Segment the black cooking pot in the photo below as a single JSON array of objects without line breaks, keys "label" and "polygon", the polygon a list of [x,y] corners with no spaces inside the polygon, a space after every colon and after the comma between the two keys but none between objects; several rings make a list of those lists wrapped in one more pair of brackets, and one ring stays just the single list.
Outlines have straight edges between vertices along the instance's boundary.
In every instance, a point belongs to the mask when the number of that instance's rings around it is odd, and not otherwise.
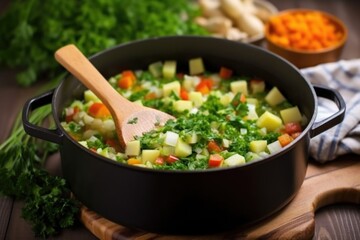
[{"label": "black cooking pot", "polygon": [[[24,107],[23,121],[26,132],[33,136],[59,144],[62,164],[62,172],[76,198],[89,208],[106,218],[120,224],[153,232],[180,234],[206,233],[222,231],[257,221],[270,215],[282,208],[295,196],[303,182],[307,167],[309,143],[311,138],[342,121],[345,110],[344,101],[337,92],[323,87],[313,87],[300,73],[295,67],[277,56],[258,47],[215,38],[178,36],[144,40],[123,44],[102,52],[90,58],[92,62],[107,79],[125,69],[146,69],[149,64],[161,60],[177,60],[178,66],[186,71],[188,60],[195,57],[202,57],[208,70],[218,71],[220,66],[226,66],[234,70],[238,76],[242,74],[261,77],[270,85],[276,85],[292,103],[297,104],[309,123],[298,138],[279,152],[264,159],[252,162],[242,166],[216,169],[189,171],[171,171],[147,169],[119,163],[101,156],[85,148],[70,137],[60,125],[63,110],[70,102],[81,97],[85,87],[70,75],[54,90],[29,100]],[[52,104],[53,114],[57,127],[54,131],[36,126],[29,122],[29,115],[32,110],[48,103]],[[320,122],[315,122],[318,96],[333,100],[339,106],[339,111]]]}]

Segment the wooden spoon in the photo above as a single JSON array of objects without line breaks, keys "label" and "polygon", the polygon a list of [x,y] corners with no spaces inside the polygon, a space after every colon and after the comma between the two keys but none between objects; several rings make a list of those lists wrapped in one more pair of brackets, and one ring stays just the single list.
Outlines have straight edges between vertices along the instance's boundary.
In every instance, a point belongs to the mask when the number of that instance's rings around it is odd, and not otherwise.
[{"label": "wooden spoon", "polygon": [[71,44],[58,49],[55,53],[55,59],[95,94],[107,107],[111,113],[116,127],[116,131],[121,145],[124,149],[128,142],[134,139],[134,136],[140,136],[144,133],[149,131],[155,128],[156,124],[161,124],[174,117],[166,113],[150,108],[138,105],[128,100],[119,94],[92,64],[81,52],[76,46]]}]

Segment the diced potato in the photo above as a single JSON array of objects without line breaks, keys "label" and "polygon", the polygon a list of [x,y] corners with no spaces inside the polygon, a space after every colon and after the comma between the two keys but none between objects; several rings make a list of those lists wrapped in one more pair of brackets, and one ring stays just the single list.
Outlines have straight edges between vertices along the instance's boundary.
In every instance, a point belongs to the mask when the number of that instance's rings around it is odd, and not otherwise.
[{"label": "diced potato", "polygon": [[291,122],[302,122],[302,116],[300,111],[297,106],[289,108],[280,111],[280,114],[282,119],[285,124]]},{"label": "diced potato", "polygon": [[181,139],[179,138],[175,147],[175,156],[180,157],[185,157],[189,156],[192,152],[192,146],[186,143]]},{"label": "diced potato", "polygon": [[155,77],[161,77],[162,73],[162,71],[163,65],[161,61],[157,61],[159,62],[155,62],[149,65],[148,69],[151,74]]},{"label": "diced potato", "polygon": [[225,148],[229,148],[230,146],[230,142],[231,144],[230,140],[224,138],[223,140],[222,138],[222,146]]},{"label": "diced potato", "polygon": [[251,104],[255,106],[259,105],[258,104],[258,99],[254,98],[246,98],[246,102],[249,104]]},{"label": "diced potato", "polygon": [[251,152],[258,153],[264,151],[265,151],[265,150],[267,146],[267,141],[265,140],[254,140],[249,143],[249,147]]},{"label": "diced potato", "polygon": [[282,126],[282,122],[281,118],[273,114],[268,111],[266,111],[258,118],[257,122],[257,126],[260,128],[266,127],[267,131],[273,131],[277,129]]},{"label": "diced potato", "polygon": [[228,166],[234,166],[238,165],[245,164],[245,158],[239,154],[235,154],[229,157],[224,160],[224,164]]},{"label": "diced potato", "polygon": [[183,112],[187,110],[189,111],[193,108],[193,104],[192,101],[188,100],[178,100],[174,102],[173,105],[174,110],[178,112]]},{"label": "diced potato", "polygon": [[85,102],[91,102],[89,101],[97,102],[101,102],[101,101],[91,90],[88,90],[84,91],[84,98]]},{"label": "diced potato", "polygon": [[234,97],[234,94],[232,92],[228,92],[230,93],[225,94],[220,97],[220,101],[222,105],[227,106],[230,104]]},{"label": "diced potato", "polygon": [[125,153],[128,156],[139,156],[140,154],[140,141],[138,140],[134,140],[132,141],[131,141],[126,144]]},{"label": "diced potato", "polygon": [[189,71],[190,75],[195,75],[200,74],[204,72],[204,66],[202,58],[193,58],[195,59],[190,59],[189,62]]},{"label": "diced potato", "polygon": [[171,131],[167,131],[165,134],[165,136],[164,143],[169,146],[176,146],[177,142],[179,138],[179,134]]},{"label": "diced potato", "polygon": [[267,148],[270,153],[271,154],[275,153],[281,150],[282,148],[282,147],[279,141],[278,140],[274,142],[267,145]]},{"label": "diced potato", "polygon": [[154,149],[146,149],[142,150],[142,158],[143,162],[144,162],[148,161],[152,163],[160,156],[160,150]]},{"label": "diced potato", "polygon": [[165,79],[171,79],[175,77],[176,71],[176,61],[165,61],[163,65],[162,72],[162,74]]},{"label": "diced potato", "polygon": [[203,103],[204,99],[203,101],[203,97],[201,93],[202,92],[198,92],[192,91],[189,93],[189,100],[192,101],[195,107],[200,107]]},{"label": "diced potato", "polygon": [[180,92],[181,86],[179,81],[172,81],[174,82],[167,83],[163,85],[163,96],[165,97],[169,96],[173,92],[178,96],[180,96]]},{"label": "diced potato", "polygon": [[286,100],[284,96],[282,94],[277,87],[273,87],[265,97],[266,102],[271,106],[275,106],[281,103]]},{"label": "diced potato", "polygon": [[248,86],[247,81],[243,80],[237,80],[239,81],[234,81],[230,83],[230,88],[231,90],[234,94],[239,93],[239,92],[245,94],[243,95],[248,95]]},{"label": "diced potato", "polygon": [[261,93],[265,91],[265,82],[261,80],[251,80],[250,83],[250,89],[252,93]]}]

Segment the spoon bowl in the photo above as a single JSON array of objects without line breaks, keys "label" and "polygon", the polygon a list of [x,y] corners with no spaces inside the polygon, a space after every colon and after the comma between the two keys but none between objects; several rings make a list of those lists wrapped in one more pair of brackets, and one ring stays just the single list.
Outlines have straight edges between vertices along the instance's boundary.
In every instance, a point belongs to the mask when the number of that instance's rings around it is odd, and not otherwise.
[{"label": "spoon bowl", "polygon": [[118,93],[75,45],[71,44],[58,49],[55,53],[55,59],[88,88],[102,101],[109,110],[113,118],[115,125],[118,138],[123,149],[129,141],[133,140],[135,136],[141,136],[143,133],[148,132],[155,128],[157,125],[165,123],[168,119],[174,119],[174,117],[168,114],[155,109],[150,108],[139,105],[130,101]]}]

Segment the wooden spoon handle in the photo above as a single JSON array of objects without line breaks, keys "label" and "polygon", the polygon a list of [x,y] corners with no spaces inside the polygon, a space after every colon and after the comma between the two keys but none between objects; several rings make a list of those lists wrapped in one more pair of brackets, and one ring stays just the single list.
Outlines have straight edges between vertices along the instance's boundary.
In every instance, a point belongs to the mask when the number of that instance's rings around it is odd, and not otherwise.
[{"label": "wooden spoon handle", "polygon": [[75,45],[70,44],[59,49],[55,52],[55,59],[87,87],[96,94],[109,109],[121,122],[123,118],[129,115],[137,105],[134,104],[123,97],[114,89],[102,75],[83,54]]}]

